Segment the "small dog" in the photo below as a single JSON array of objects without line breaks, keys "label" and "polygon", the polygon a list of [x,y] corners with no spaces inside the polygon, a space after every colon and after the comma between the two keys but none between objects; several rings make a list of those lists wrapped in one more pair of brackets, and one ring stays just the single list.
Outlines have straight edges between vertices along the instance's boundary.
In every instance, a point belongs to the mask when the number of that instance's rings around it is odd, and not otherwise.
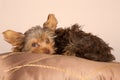
[{"label": "small dog", "polygon": [[23,34],[19,32],[11,31],[13,30],[8,30],[4,32],[3,33],[6,41],[13,45],[14,46],[13,49],[14,52],[31,52],[38,53],[55,54],[66,55],[71,56],[75,56],[85,58],[90,60],[101,61],[107,62],[115,60],[115,58],[111,53],[112,48],[107,45],[102,39],[96,36],[91,34],[92,33],[86,33],[79,28],[81,28],[80,26],[76,24],[71,26],[71,27],[63,29],[64,28],[60,28],[56,29],[57,25],[57,20],[54,15],[55,14],[49,14],[48,17],[47,21],[43,24],[43,28],[42,28],[39,26],[34,27],[30,29]]}]

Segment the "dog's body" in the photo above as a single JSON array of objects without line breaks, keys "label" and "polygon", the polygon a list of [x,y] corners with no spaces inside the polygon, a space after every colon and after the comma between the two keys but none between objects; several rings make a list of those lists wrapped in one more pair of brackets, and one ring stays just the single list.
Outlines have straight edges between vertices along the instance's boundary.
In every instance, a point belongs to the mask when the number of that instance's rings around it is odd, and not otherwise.
[{"label": "dog's body", "polygon": [[[48,17],[48,20],[43,24],[43,28],[42,28],[39,26],[34,27],[30,29],[23,34],[18,32],[12,31],[11,30],[3,32],[5,38],[7,42],[8,42],[14,46],[13,49],[14,52],[30,52],[37,53],[56,54],[74,56],[80,57],[92,60],[99,61],[105,61],[105,62],[114,60],[115,59],[113,55],[111,54],[111,50],[112,48],[107,45],[104,41],[96,36],[93,35],[89,33],[86,33],[80,29],[81,28],[77,25],[76,24],[69,28],[63,29],[64,28],[60,28],[56,29],[57,25],[57,21],[54,15],[52,14],[51,13]],[[16,37],[12,37],[14,33],[15,36],[16,34]],[[9,34],[10,32],[11,34],[11,35]]]},{"label": "dog's body", "polygon": [[113,55],[111,54],[111,50],[112,48],[107,45],[109,44],[107,44],[100,38],[96,36],[91,34],[92,33],[86,33],[80,29],[82,27],[76,24],[74,25],[70,26],[72,27],[64,28],[66,29],[60,28],[56,29],[56,33],[57,37],[55,39],[55,47],[57,47],[56,53],[58,54],[67,55],[71,55],[69,56],[73,55],[79,57],[86,58],[91,60],[102,61],[111,61],[115,59]]}]

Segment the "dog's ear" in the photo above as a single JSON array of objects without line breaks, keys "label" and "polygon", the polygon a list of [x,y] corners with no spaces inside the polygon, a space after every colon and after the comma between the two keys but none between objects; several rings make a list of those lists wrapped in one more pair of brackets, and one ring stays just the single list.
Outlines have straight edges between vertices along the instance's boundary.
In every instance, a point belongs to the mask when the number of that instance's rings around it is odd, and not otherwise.
[{"label": "dog's ear", "polygon": [[49,14],[47,20],[43,25],[43,28],[53,30],[51,31],[55,31],[55,30],[57,26],[58,22],[54,14]]},{"label": "dog's ear", "polygon": [[11,30],[7,30],[3,32],[4,39],[9,43],[13,45],[11,46],[18,46],[22,44],[24,40],[24,36],[25,37],[23,33],[22,35],[22,33]]}]

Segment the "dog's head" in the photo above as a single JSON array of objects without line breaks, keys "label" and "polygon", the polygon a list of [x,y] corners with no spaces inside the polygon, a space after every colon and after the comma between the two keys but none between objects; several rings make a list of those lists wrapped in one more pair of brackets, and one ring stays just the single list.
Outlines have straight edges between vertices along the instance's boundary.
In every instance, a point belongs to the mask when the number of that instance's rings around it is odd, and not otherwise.
[{"label": "dog's head", "polygon": [[45,53],[50,54],[54,53],[55,50],[54,45],[54,41],[53,39],[55,35],[54,34],[57,24],[57,21],[54,15],[55,14],[49,14],[48,17],[47,21],[43,24],[43,28],[39,26],[32,27],[32,28],[27,31],[23,34],[19,32],[11,31],[13,30],[8,30],[4,32],[3,33],[5,40],[14,46],[16,47],[12,48],[15,50],[13,51],[23,51],[30,52],[41,53]]},{"label": "dog's head", "polygon": [[54,53],[54,39],[53,41],[54,36],[53,32],[48,29],[41,28],[40,26],[35,26],[37,27],[34,27],[25,32],[24,36],[25,34],[24,45],[22,51],[26,51],[38,53],[45,53],[49,54]]}]

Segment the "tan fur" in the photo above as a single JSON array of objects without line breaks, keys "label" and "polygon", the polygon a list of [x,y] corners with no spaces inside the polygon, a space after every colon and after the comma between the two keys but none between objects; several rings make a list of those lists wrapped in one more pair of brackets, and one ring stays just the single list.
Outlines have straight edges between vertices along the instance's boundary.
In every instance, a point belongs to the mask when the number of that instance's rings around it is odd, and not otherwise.
[{"label": "tan fur", "polygon": [[12,44],[12,46],[20,46],[18,45],[22,44],[24,37],[25,37],[22,33],[11,30],[7,30],[3,32],[3,35],[5,39],[8,43]]},{"label": "tan fur", "polygon": [[57,26],[58,22],[54,14],[49,14],[47,20],[43,25],[45,27],[46,29],[46,27],[51,29],[51,30],[55,31],[55,30]]}]

